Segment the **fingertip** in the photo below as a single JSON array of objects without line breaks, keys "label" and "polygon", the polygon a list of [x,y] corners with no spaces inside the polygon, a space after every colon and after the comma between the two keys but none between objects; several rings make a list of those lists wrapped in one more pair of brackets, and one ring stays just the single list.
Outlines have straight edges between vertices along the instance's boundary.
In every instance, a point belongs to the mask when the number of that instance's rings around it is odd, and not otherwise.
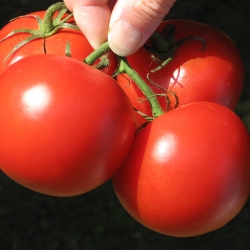
[{"label": "fingertip", "polygon": [[64,0],[64,2],[66,6],[69,11],[73,12],[73,1],[71,0]]},{"label": "fingertip", "polygon": [[112,12],[110,23],[110,27],[108,36],[108,40],[111,48],[115,53],[121,56],[127,56],[132,54],[136,52],[140,47],[144,45],[147,40],[152,34],[168,12],[172,6],[175,0],[160,0],[156,1],[146,0],[142,1],[126,0],[118,0]]},{"label": "fingertip", "polygon": [[89,43],[94,50],[96,49],[106,41],[107,41],[107,37],[105,35],[102,40],[101,38],[100,40],[100,36],[98,39],[92,40],[90,36],[90,38],[86,37]]},{"label": "fingertip", "polygon": [[109,21],[110,17],[110,10],[108,6],[107,5],[99,6],[82,6],[74,5],[73,11],[75,20],[78,26],[94,49],[98,48],[101,44],[107,41],[107,37]]},{"label": "fingertip", "polygon": [[138,50],[141,45],[143,38],[143,33],[134,25],[124,20],[120,19],[115,22],[110,29],[108,35],[109,46],[114,53],[120,56],[127,56],[132,54]]}]

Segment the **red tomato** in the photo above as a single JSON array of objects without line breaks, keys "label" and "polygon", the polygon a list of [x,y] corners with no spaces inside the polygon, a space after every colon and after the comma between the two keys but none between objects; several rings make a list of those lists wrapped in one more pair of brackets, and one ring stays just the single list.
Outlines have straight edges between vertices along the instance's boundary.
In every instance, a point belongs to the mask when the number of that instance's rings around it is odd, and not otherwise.
[{"label": "red tomato", "polygon": [[[51,54],[64,56],[67,42],[70,42],[71,57],[76,59],[81,60],[85,59],[93,50],[93,49],[81,31],[70,29],[64,29],[59,30],[53,35],[49,37],[44,41],[44,39],[36,39],[28,43],[22,47],[17,50],[10,58],[4,61],[7,56],[16,45],[23,41],[32,35],[25,33],[19,33],[15,34],[0,42],[0,74],[10,65],[20,59],[29,55],[40,54],[44,54],[44,43],[45,41],[46,53]],[[45,11],[39,11],[19,18],[12,21],[2,28],[0,32],[0,41],[5,37],[11,32],[18,29],[27,29],[38,30],[38,23],[34,16],[38,16],[43,19]],[[117,64],[116,55],[110,51],[109,54],[110,66],[102,70],[107,74],[112,75],[116,68]],[[66,23],[74,23],[74,19],[70,18]],[[55,18],[57,15],[55,12]]]},{"label": "red tomato", "polygon": [[[181,45],[174,54],[174,59],[166,66],[157,72],[153,73],[149,75],[152,80],[163,88],[174,93],[178,96],[180,106],[195,101],[209,101],[218,103],[234,109],[238,101],[242,90],[244,79],[244,71],[243,62],[239,51],[236,46],[228,36],[221,31],[205,24],[184,20],[169,20],[164,22],[159,26],[158,31],[160,32],[168,25],[173,25],[176,27],[175,34],[175,41],[191,36],[196,36],[205,40],[206,44],[206,49],[202,52],[203,44],[198,40],[190,39]],[[163,93],[167,94],[171,102],[170,109],[173,109],[176,103],[174,95],[159,88],[149,82],[146,76],[151,70],[156,68],[160,63],[152,59],[152,53],[143,47],[138,51],[127,58],[129,63],[150,86],[156,94]],[[149,116],[152,116],[151,109],[148,101],[144,101],[145,97],[141,91],[127,75],[119,75],[117,78],[118,83],[122,86],[130,98],[134,107]],[[158,98],[164,110],[166,110],[166,98],[162,96]]]},{"label": "red tomato", "polygon": [[147,227],[160,233],[168,235],[181,237],[194,236],[206,233],[221,227],[237,215],[244,205],[249,195],[250,171],[250,144],[247,130],[239,118],[229,109],[219,104],[207,102],[194,102],[166,113],[147,125],[136,137],[129,154],[125,162],[112,179],[114,189],[122,205],[134,218]]},{"label": "red tomato", "polygon": [[98,70],[77,60],[67,57],[51,55],[34,55],[22,59],[10,66],[0,77],[0,164],[2,171],[15,181],[30,189],[46,194],[56,196],[68,196],[77,195],[88,191],[100,185],[109,179],[118,169],[125,159],[133,141],[135,131],[134,112],[128,97],[112,78]]}]

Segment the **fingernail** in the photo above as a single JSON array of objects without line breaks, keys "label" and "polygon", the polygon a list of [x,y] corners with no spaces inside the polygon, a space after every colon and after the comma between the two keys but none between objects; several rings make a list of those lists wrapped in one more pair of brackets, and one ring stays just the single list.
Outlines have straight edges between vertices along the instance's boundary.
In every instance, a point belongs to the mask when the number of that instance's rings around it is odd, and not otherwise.
[{"label": "fingernail", "polygon": [[108,38],[110,48],[117,54],[121,56],[126,56],[131,54],[135,52],[138,48],[139,44],[143,37],[143,33],[135,26],[128,22],[123,20],[117,20],[113,25],[109,31]]}]

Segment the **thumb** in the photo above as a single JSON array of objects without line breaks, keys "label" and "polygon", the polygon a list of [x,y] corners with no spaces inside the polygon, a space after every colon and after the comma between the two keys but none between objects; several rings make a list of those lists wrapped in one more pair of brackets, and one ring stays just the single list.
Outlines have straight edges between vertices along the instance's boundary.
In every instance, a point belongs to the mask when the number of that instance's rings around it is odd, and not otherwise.
[{"label": "thumb", "polygon": [[131,0],[118,0],[112,12],[110,22],[108,37],[109,44],[112,50],[117,54],[121,56],[126,56],[134,53],[143,45],[156,29],[167,13],[168,13],[175,1],[176,0],[137,0],[139,1]]}]

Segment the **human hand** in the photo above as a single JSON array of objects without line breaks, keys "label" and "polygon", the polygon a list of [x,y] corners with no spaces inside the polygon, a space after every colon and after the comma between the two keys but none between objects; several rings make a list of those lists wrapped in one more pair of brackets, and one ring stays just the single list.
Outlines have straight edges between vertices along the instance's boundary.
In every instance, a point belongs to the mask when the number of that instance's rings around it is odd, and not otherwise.
[{"label": "human hand", "polygon": [[108,40],[110,48],[117,54],[121,56],[126,56],[134,53],[143,45],[152,34],[168,12],[176,0],[97,0],[64,0],[65,3],[68,9],[74,13],[75,21],[90,43],[95,49]]}]

